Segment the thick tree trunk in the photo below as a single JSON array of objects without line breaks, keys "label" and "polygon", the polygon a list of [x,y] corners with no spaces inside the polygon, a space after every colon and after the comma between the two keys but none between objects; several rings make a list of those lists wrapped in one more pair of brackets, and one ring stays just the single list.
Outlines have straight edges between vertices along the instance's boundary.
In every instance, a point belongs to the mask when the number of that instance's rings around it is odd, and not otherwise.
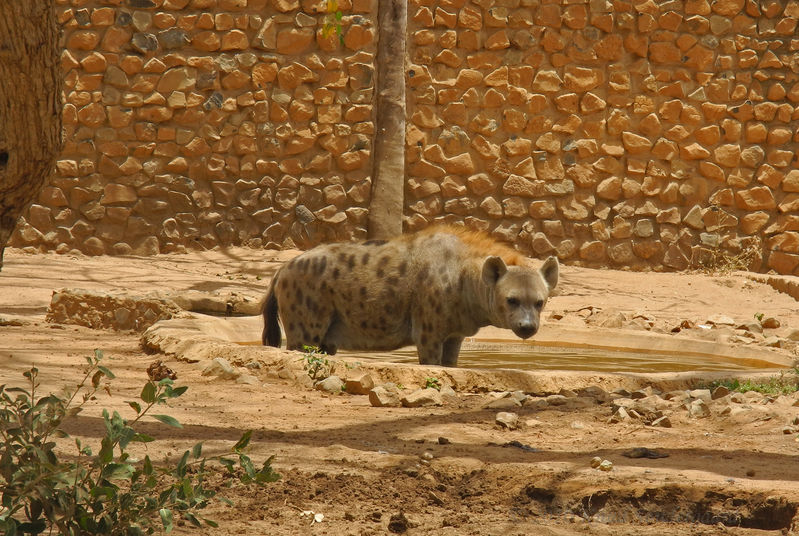
[{"label": "thick tree trunk", "polygon": [[52,0],[0,0],[0,270],[2,266],[3,251],[21,214],[36,198],[53,168],[61,146],[61,95],[62,79],[59,67],[59,33]]},{"label": "thick tree trunk", "polygon": [[371,238],[388,238],[401,234],[404,202],[405,168],[405,67],[407,15],[407,0],[378,0],[378,15],[379,35],[377,57],[377,91],[376,108],[377,120],[373,159],[372,190],[367,232]]}]

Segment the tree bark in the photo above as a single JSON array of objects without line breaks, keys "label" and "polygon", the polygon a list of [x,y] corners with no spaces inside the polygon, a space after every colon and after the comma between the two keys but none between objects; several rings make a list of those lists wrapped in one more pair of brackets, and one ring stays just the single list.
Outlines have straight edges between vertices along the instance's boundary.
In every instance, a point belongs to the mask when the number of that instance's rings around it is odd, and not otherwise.
[{"label": "tree bark", "polygon": [[368,221],[368,235],[372,238],[384,239],[401,234],[404,203],[405,165],[405,65],[407,21],[407,0],[378,0],[378,22],[379,30],[377,63],[376,131],[374,145],[371,200]]},{"label": "tree bark", "polygon": [[52,0],[0,0],[0,270],[2,266],[3,252],[21,214],[36,198],[53,169],[61,147],[61,94],[62,80],[59,64],[59,29]]}]

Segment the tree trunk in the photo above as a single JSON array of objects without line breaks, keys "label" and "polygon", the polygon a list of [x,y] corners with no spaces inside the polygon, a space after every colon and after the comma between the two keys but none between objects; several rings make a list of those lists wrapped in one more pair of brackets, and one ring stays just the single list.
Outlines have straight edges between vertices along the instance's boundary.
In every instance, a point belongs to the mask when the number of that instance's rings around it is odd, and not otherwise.
[{"label": "tree trunk", "polygon": [[388,238],[401,234],[404,203],[405,165],[405,67],[407,15],[407,0],[378,0],[378,21],[379,33],[377,57],[377,91],[376,108],[377,120],[373,159],[372,189],[368,223],[368,233],[371,238]]},{"label": "tree trunk", "polygon": [[52,171],[61,146],[61,94],[62,80],[59,64],[60,49],[59,42],[60,31],[55,19],[54,2],[50,0],[0,0],[0,270],[2,266],[3,251],[21,214],[35,199]]}]

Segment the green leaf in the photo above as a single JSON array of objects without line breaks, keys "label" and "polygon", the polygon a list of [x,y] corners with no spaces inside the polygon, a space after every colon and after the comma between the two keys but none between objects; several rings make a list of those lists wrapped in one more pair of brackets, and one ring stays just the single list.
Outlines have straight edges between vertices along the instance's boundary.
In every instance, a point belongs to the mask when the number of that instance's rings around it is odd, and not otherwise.
[{"label": "green leaf", "polygon": [[207,518],[203,518],[203,521],[209,526],[214,528],[218,528],[219,527],[218,523],[212,520]]},{"label": "green leaf", "polygon": [[237,443],[233,446],[232,450],[237,453],[246,448],[250,441],[252,433],[252,429],[243,434]]},{"label": "green leaf", "polygon": [[152,415],[152,417],[161,422],[169,426],[178,428],[182,428],[182,426],[176,418],[166,415]]},{"label": "green leaf", "polygon": [[93,387],[96,388],[99,386],[100,381],[102,378],[104,374],[101,370],[97,370],[92,377],[91,382]]},{"label": "green leaf", "polygon": [[113,379],[116,377],[112,371],[106,367],[98,365],[98,370],[102,372],[108,379]]},{"label": "green leaf", "polygon": [[135,442],[148,443],[156,440],[155,439],[155,438],[146,434],[140,433],[136,433],[131,437],[130,441]]},{"label": "green leaf", "polygon": [[168,533],[172,531],[174,527],[173,520],[173,516],[172,511],[166,508],[159,509],[159,514],[161,518],[166,533]]},{"label": "green leaf", "polygon": [[195,444],[193,448],[192,449],[192,457],[196,459],[200,457],[202,452],[202,442]]},{"label": "green leaf", "polygon": [[95,349],[94,351],[95,359],[98,361],[102,360],[104,356],[103,351],[99,349]]},{"label": "green leaf", "polygon": [[141,413],[141,406],[138,402],[134,401],[127,401],[128,405],[138,414]]},{"label": "green leaf", "polygon": [[156,387],[154,383],[148,382],[142,390],[140,397],[145,403],[150,404],[154,403],[156,400]]}]

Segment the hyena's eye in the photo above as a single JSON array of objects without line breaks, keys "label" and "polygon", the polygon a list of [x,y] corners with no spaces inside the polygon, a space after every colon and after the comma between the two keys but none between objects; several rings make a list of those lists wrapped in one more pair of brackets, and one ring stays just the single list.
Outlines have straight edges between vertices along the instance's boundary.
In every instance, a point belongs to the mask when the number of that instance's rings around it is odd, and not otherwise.
[{"label": "hyena's eye", "polygon": [[512,297],[508,297],[506,301],[509,306],[514,308],[519,306],[520,302],[518,298]]},{"label": "hyena's eye", "polygon": [[543,306],[544,303],[543,300],[539,300],[534,303],[535,308],[540,310]]}]

